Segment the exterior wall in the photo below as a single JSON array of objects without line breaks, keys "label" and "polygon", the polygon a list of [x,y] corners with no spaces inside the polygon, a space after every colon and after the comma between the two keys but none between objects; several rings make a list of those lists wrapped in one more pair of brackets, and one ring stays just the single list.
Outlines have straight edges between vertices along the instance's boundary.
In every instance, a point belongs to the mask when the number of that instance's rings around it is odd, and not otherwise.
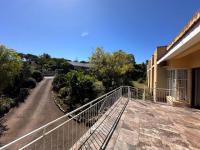
[{"label": "exterior wall", "polygon": [[199,68],[200,66],[200,47],[197,47],[199,48],[195,50],[193,49],[188,49],[193,52],[185,56],[176,58],[177,59],[172,59],[168,61],[167,62],[167,68],[172,69],[187,69],[188,71],[188,87],[187,92],[189,104],[191,104],[192,94],[192,69],[195,68]]},{"label": "exterior wall", "polygon": [[[182,79],[188,83],[184,85],[184,90],[186,86],[187,88],[187,94],[185,99],[189,99],[189,104],[191,104],[192,94],[192,69],[196,68],[200,68],[200,35],[200,30],[199,32],[200,26],[199,27],[200,21],[200,12],[198,12],[193,18],[186,26],[183,30],[173,41],[170,45],[163,47],[158,47],[155,51],[153,55],[149,64],[148,71],[148,85],[150,89],[155,88],[167,88],[168,76],[168,70],[171,69],[177,70],[179,69],[183,69],[187,70],[187,79]],[[174,82],[174,86],[177,91],[181,93],[179,89],[177,90],[182,83],[178,82]],[[153,92],[155,99],[156,97],[156,92]],[[179,82],[180,80],[181,82],[181,77],[177,77],[175,78],[180,78]],[[159,62],[159,65],[157,65],[157,62]],[[176,81],[178,79],[172,79]],[[178,102],[182,103],[181,100]]]},{"label": "exterior wall", "polygon": [[167,69],[160,66],[158,67],[157,76],[157,88],[167,88],[167,83],[168,79],[167,74],[168,74]]},{"label": "exterior wall", "polygon": [[153,59],[155,66],[154,64],[153,73],[153,80],[154,78],[153,82],[154,80],[153,87],[154,88],[156,88],[157,82],[157,55],[158,51],[156,48],[156,52],[155,50]]},{"label": "exterior wall", "polygon": [[152,60],[151,58],[150,62],[149,75],[150,73],[149,80],[149,84],[150,86],[149,87],[151,90],[152,86]]},{"label": "exterior wall", "polygon": [[157,65],[157,61],[166,53],[166,49],[167,47],[165,46],[161,46],[163,47],[158,47],[155,51],[153,55],[149,61],[147,69],[148,76],[147,77],[149,90],[150,88],[152,92],[152,89],[158,88],[162,88],[166,87],[166,84],[168,83],[165,83],[166,79],[165,80],[166,74],[167,74],[165,69],[160,66]]},{"label": "exterior wall", "polygon": [[168,61],[167,62],[167,66],[170,68],[196,68],[200,67],[200,47],[199,50],[194,52],[193,53],[178,59],[172,59]]}]

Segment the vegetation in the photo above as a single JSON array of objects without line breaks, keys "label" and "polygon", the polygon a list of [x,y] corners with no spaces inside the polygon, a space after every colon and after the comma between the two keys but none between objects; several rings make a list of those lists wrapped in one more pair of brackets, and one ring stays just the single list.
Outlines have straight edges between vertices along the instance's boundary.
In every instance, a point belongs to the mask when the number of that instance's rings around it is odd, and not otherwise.
[{"label": "vegetation", "polygon": [[[70,111],[94,99],[98,96],[115,88],[122,85],[131,85],[136,83],[144,83],[146,78],[146,64],[136,64],[135,61],[134,55],[128,54],[121,50],[111,53],[107,53],[101,48],[97,48],[90,58],[89,61],[90,66],[90,70],[83,70],[75,71],[73,66],[67,62],[71,60],[68,60],[61,58],[53,58],[48,54],[44,54],[40,56],[29,54],[18,53],[14,50],[4,47],[6,46],[1,45],[0,48],[0,114],[6,113],[10,108],[25,100],[29,93],[29,89],[34,88],[43,78],[43,74],[50,72],[56,72],[56,76],[53,82],[53,89],[57,94],[62,103],[66,105],[68,110],[66,111]],[[80,61],[83,63],[89,63],[84,61]]]},{"label": "vegetation", "polygon": [[78,107],[79,106],[89,102],[98,96],[98,94],[104,93],[104,88],[101,82],[97,80],[92,76],[83,72],[74,71],[70,71],[65,75],[59,75],[54,79],[53,86],[54,90],[58,91],[59,95],[59,97],[63,99],[65,105],[66,104],[68,107],[68,111],[70,111]]},{"label": "vegetation", "polygon": [[0,95],[2,92],[2,90],[6,88],[12,84],[16,75],[18,74],[21,67],[21,61],[19,56],[15,51],[11,49],[7,49],[5,46],[1,45],[0,46],[0,78]]},{"label": "vegetation", "polygon": [[15,101],[13,99],[4,97],[5,98],[0,98],[0,116],[3,114],[8,112],[10,108],[14,106],[15,105]]},{"label": "vegetation", "polygon": [[[33,55],[25,55],[19,54],[14,50],[4,47],[6,46],[0,45],[0,97],[0,115],[4,115],[3,114],[8,112],[10,108],[16,105],[18,105],[18,103],[23,102],[26,97],[27,97],[29,93],[29,89],[33,88],[36,86],[37,82],[41,81],[43,77],[42,73],[38,70],[35,70],[38,68],[34,65],[33,60],[37,62],[37,57]],[[25,57],[26,59],[23,58]]]},{"label": "vegetation", "polygon": [[90,58],[89,62],[90,64],[90,70],[80,71],[71,71],[66,74],[58,74],[55,78],[53,82],[53,90],[57,92],[59,97],[59,103],[66,106],[63,107],[68,108],[66,111],[70,111],[74,109],[83,104],[87,103],[98,96],[98,94],[100,95],[122,85],[133,85],[133,80],[137,80],[143,83],[146,77],[145,76],[146,68],[145,64],[136,64],[135,61],[134,55],[125,53],[124,51],[120,50],[113,53],[107,53],[101,48],[97,48]]},{"label": "vegetation", "polygon": [[36,70],[34,72],[33,70],[32,77],[33,78],[38,82],[40,82],[43,78],[43,76],[41,72]]},{"label": "vegetation", "polygon": [[53,71],[61,73],[66,73],[74,68],[73,67],[71,64],[69,64],[67,60],[62,58],[52,58],[49,54],[45,54],[45,53],[40,56],[38,56],[30,54],[23,54],[21,53],[20,55],[22,59],[29,63],[34,69],[40,71],[41,73],[45,73],[48,72]]},{"label": "vegetation", "polygon": [[[145,86],[146,88],[146,84],[144,83],[142,83],[138,81],[132,81],[132,86],[136,87],[137,88],[144,89]],[[143,82],[143,81],[142,80],[142,82]]]},{"label": "vegetation", "polygon": [[28,88],[32,88],[31,89],[36,87],[36,83],[37,84],[35,79],[30,77],[31,78],[28,78],[25,82],[24,87]]},{"label": "vegetation", "polygon": [[146,79],[146,69],[147,61],[145,65],[145,63],[137,64],[135,64],[135,68],[132,72],[132,78],[134,81],[138,81],[140,83],[145,83]]},{"label": "vegetation", "polygon": [[95,52],[93,54],[90,59],[91,69],[93,74],[98,80],[102,81],[106,89],[106,91],[108,91],[112,90],[112,89],[122,85],[132,85],[130,81],[135,80],[141,79],[143,82],[146,78],[146,77],[144,73],[146,72],[146,68],[145,64],[139,65],[141,64],[136,64],[135,61],[134,55],[125,53],[121,50],[117,51],[113,53],[107,53],[101,48],[97,48]]}]

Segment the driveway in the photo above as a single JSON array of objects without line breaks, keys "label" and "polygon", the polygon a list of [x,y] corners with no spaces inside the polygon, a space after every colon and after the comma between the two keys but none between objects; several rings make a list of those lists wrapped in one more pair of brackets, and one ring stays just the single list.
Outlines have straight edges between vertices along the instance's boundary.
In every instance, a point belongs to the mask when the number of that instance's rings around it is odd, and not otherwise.
[{"label": "driveway", "polygon": [[45,124],[63,115],[63,114],[58,108],[53,101],[51,91],[53,78],[51,77],[45,77],[37,86],[37,87],[33,89],[28,97],[25,101],[25,102],[20,104],[19,106],[14,108],[3,118],[5,121],[4,125],[6,126],[7,130],[3,134],[0,139],[1,146],[2,145],[6,144],[16,139]]}]

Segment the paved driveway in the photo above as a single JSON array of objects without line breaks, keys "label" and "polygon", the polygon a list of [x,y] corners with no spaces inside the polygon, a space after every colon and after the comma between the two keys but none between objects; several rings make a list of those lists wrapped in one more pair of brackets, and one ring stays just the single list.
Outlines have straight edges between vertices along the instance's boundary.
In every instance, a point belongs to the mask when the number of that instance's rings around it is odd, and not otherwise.
[{"label": "paved driveway", "polygon": [[38,128],[43,125],[63,115],[63,114],[58,108],[55,104],[52,98],[51,93],[52,84],[53,78],[51,77],[46,77],[36,86],[38,87],[34,88],[24,103],[22,103],[17,107],[13,108],[4,118],[1,118],[5,120],[4,126],[5,125],[7,129],[0,138],[0,144],[3,145],[8,143],[28,133],[33,130]]},{"label": "paved driveway", "polygon": [[174,107],[166,105],[159,104],[155,104],[150,102],[140,101],[129,101],[126,109],[122,116],[122,117],[106,149],[113,149],[117,150],[128,149],[163,149],[170,150],[196,149],[200,150],[200,111],[195,109]]}]

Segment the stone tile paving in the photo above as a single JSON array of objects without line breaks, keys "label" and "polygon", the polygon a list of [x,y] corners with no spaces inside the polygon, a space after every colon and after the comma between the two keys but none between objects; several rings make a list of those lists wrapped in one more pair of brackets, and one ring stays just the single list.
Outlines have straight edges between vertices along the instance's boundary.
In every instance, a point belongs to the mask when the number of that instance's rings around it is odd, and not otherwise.
[{"label": "stone tile paving", "polygon": [[162,104],[157,104],[150,102],[144,101],[134,100],[129,102],[109,142],[106,149],[123,150],[145,149],[158,150],[164,149],[165,150],[184,150],[188,149],[195,150],[200,150],[200,111],[195,109],[174,107]]}]

